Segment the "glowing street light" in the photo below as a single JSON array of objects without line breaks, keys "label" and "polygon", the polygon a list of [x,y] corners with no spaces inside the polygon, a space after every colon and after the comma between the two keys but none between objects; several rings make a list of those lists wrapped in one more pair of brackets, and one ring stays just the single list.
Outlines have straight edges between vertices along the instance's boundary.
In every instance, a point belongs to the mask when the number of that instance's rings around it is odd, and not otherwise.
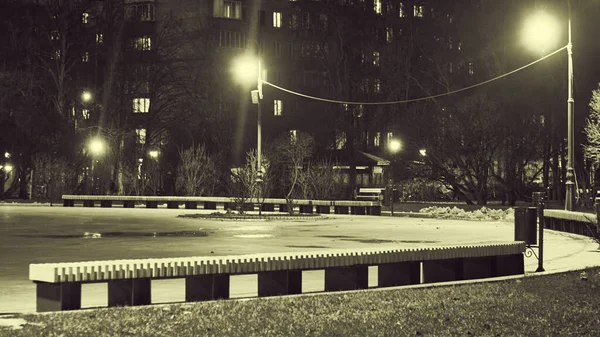
[{"label": "glowing street light", "polygon": [[6,173],[10,173],[13,169],[14,167],[10,164],[5,164],[4,166],[4,170]]},{"label": "glowing street light", "polygon": [[159,151],[157,150],[153,150],[149,151],[149,156],[154,159],[157,159],[159,155]]},{"label": "glowing street light", "polygon": [[85,102],[87,102],[91,101],[92,97],[92,94],[88,91],[87,90],[82,92],[81,99]]},{"label": "glowing street light", "polygon": [[420,149],[419,152],[419,154],[423,157],[427,156],[427,150],[425,149]]},{"label": "glowing street light", "polygon": [[[574,164],[574,121],[573,72],[572,47],[571,29],[570,7],[569,8],[568,31],[568,42],[566,46],[568,57],[568,97],[567,102],[568,138],[567,153],[565,210],[572,211],[574,204],[575,187]],[[551,16],[544,12],[537,12],[528,19],[523,30],[523,42],[538,51],[544,51],[553,46],[560,34],[560,25]]]},{"label": "glowing street light", "polygon": [[246,53],[233,60],[231,71],[235,79],[235,81],[241,84],[250,85],[256,83],[259,76],[259,68],[260,60],[256,57],[248,53]]},{"label": "glowing street light", "polygon": [[555,46],[558,41],[558,37],[560,36],[560,26],[554,18],[545,11],[538,11],[527,19],[522,34],[523,44],[535,52],[544,52],[549,50]]},{"label": "glowing street light", "polygon": [[102,155],[105,151],[105,146],[106,148],[104,141],[98,138],[94,138],[89,141],[88,146],[89,149],[91,154],[95,156]]},{"label": "glowing street light", "polygon": [[390,152],[395,153],[399,152],[402,148],[402,143],[400,140],[394,139],[389,142],[388,147],[390,151]]},{"label": "glowing street light", "polygon": [[8,159],[12,156],[11,155],[9,152],[5,152],[4,157]]}]

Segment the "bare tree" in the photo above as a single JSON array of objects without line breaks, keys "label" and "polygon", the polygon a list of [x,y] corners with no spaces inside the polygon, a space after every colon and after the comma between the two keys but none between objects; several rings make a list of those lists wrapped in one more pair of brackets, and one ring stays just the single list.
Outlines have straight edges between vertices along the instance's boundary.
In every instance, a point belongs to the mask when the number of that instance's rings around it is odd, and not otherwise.
[{"label": "bare tree", "polygon": [[268,157],[263,154],[261,158],[261,162],[263,173],[262,178],[262,182],[258,182],[257,161],[256,150],[251,150],[246,153],[246,159],[243,166],[231,169],[231,179],[229,185],[229,190],[232,196],[234,196],[236,201],[236,207],[240,213],[244,213],[246,204],[251,202],[254,198],[260,205],[270,192],[273,181],[271,171],[271,165]]},{"label": "bare tree", "polygon": [[489,184],[491,176],[490,165],[496,158],[498,147],[498,133],[496,129],[499,123],[499,116],[498,109],[488,97],[481,95],[468,97],[453,107],[439,113],[433,125],[436,131],[436,137],[431,137],[427,146],[427,152],[426,163],[431,166],[433,175],[467,203],[472,203],[471,198],[475,199],[479,204],[486,204],[489,196]]},{"label": "bare tree", "polygon": [[301,184],[305,175],[303,172],[304,166],[313,153],[314,145],[314,140],[310,135],[300,132],[296,134],[285,134],[281,136],[275,141],[274,152],[273,165],[278,166],[278,171],[281,183],[286,188],[285,197],[290,213],[293,213],[293,200],[302,194]]},{"label": "bare tree", "polygon": [[343,188],[341,177],[341,174],[335,168],[337,164],[327,159],[322,159],[315,161],[311,161],[305,166],[300,175],[300,183],[304,199],[330,200],[339,198]]},{"label": "bare tree", "polygon": [[177,167],[176,184],[176,189],[185,195],[192,196],[196,196],[203,195],[210,184],[210,181],[214,179],[216,173],[215,170],[215,166],[210,156],[206,151],[204,145],[194,146],[184,150],[180,150],[179,154],[180,158],[179,166]]},{"label": "bare tree", "polygon": [[57,158],[45,153],[34,155],[33,162],[33,176],[32,187],[33,197],[38,198],[51,200],[60,200],[62,194],[68,193],[72,193],[74,189],[74,181],[76,177],[76,170],[63,158]]}]

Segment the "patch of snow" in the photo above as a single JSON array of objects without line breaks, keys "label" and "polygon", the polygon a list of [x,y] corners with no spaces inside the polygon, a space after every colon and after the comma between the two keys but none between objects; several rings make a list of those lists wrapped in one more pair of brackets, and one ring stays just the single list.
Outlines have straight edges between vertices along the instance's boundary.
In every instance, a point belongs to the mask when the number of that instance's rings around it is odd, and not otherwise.
[{"label": "patch of snow", "polygon": [[90,238],[94,239],[96,238],[100,238],[102,237],[101,233],[87,232],[85,232],[83,236],[83,238]]},{"label": "patch of snow", "polygon": [[442,207],[432,206],[421,209],[418,213],[428,214],[436,218],[448,219],[465,220],[491,221],[493,220],[514,221],[514,210],[511,208],[504,210],[487,208],[485,206],[478,210],[471,212],[466,211],[455,206],[453,208],[447,207]]}]

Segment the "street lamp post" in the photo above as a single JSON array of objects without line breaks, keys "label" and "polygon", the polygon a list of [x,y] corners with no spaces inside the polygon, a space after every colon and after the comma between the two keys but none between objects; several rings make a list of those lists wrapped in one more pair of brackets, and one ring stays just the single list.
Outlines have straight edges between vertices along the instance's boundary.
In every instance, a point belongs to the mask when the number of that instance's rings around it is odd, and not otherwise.
[{"label": "street lamp post", "polygon": [[258,199],[259,215],[261,215],[262,210],[261,203],[263,178],[262,165],[262,127],[261,104],[260,102],[263,98],[262,83],[263,85],[262,74],[262,70],[260,58],[254,58],[251,54],[247,54],[234,61],[233,70],[238,80],[246,83],[254,81],[254,71],[256,71],[256,75],[257,89],[251,91],[252,103],[257,105],[257,163],[256,170],[257,174],[256,181],[258,188]]},{"label": "street lamp post", "polygon": [[566,191],[565,210],[573,211],[575,191],[574,158],[574,112],[573,83],[573,71],[572,50],[571,27],[571,20],[569,14],[568,27],[568,42],[567,46],[568,58],[568,98],[567,103],[568,125],[568,150],[567,161],[566,184]]},{"label": "street lamp post", "polygon": [[[568,43],[566,46],[568,57],[568,92],[567,105],[568,133],[566,179],[565,186],[566,190],[565,205],[565,210],[572,211],[574,206],[575,186],[574,161],[574,109],[573,84],[572,36],[571,31],[570,5],[569,3],[568,36]],[[543,12],[539,12],[530,17],[525,26],[523,39],[525,43],[538,51],[548,47],[559,34],[560,28],[553,18]]]},{"label": "street lamp post", "polygon": [[395,157],[398,152],[402,149],[402,142],[396,139],[392,139],[388,144],[388,150],[393,154],[394,158],[390,164],[390,179],[389,179],[391,187],[391,216],[394,216],[394,185],[393,168],[395,161],[396,163]]},{"label": "street lamp post", "polygon": [[261,106],[260,102],[263,98],[262,88],[261,63],[259,58],[257,61],[258,74],[257,77],[257,89],[258,93],[257,108],[257,176],[256,180],[258,188],[258,201],[259,215],[263,214],[262,213],[262,204],[261,204],[263,176],[262,175],[262,127]]}]

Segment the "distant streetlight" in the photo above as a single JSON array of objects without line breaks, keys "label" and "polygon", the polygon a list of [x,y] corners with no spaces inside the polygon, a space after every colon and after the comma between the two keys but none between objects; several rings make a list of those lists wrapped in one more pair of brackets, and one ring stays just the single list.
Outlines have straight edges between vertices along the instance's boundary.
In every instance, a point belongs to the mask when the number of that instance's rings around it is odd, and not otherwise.
[{"label": "distant streetlight", "polygon": [[[571,30],[570,5],[569,6],[568,33],[568,42],[566,46],[568,57],[568,95],[567,104],[568,134],[566,178],[566,187],[565,210],[572,211],[574,204],[575,187],[574,164],[574,122],[573,75],[572,45]],[[531,16],[526,22],[523,32],[523,41],[531,48],[538,52],[548,50],[556,43],[560,34],[560,25],[547,13],[540,11]]]},{"label": "distant streetlight", "polygon": [[420,149],[419,152],[420,156],[424,157],[427,156],[427,150],[425,149]]},{"label": "distant streetlight", "polygon": [[8,159],[12,156],[11,155],[9,152],[5,152],[4,157]]},{"label": "distant streetlight", "polygon": [[105,151],[105,146],[106,148],[104,141],[98,138],[94,138],[89,141],[88,146],[90,152],[93,156],[97,156],[102,155]]},{"label": "distant streetlight", "polygon": [[395,153],[394,154],[398,152],[402,149],[402,143],[400,140],[394,139],[389,142],[388,147],[391,153]]},{"label": "distant streetlight", "polygon": [[262,187],[261,189],[263,171],[262,170],[262,160],[261,155],[262,149],[261,109],[260,100],[263,99],[261,71],[262,73],[260,58],[256,57],[249,53],[245,53],[233,61],[231,70],[237,82],[244,85],[251,85],[255,83],[257,84],[257,90],[252,90],[251,93],[253,103],[257,105],[257,177],[256,181],[259,187],[258,192],[259,213],[260,215],[262,206],[260,201],[262,193]]},{"label": "distant streetlight", "polygon": [[10,164],[5,164],[4,166],[4,170],[6,173],[10,173],[13,169],[14,167]]},{"label": "distant streetlight", "polygon": [[155,150],[151,150],[150,152],[149,150],[149,156],[154,159],[157,159],[159,155],[159,151]]},{"label": "distant streetlight", "polygon": [[393,156],[394,154],[394,159],[391,164],[390,167],[390,179],[389,177],[391,188],[391,216],[394,216],[394,182],[393,171],[394,163],[396,162],[395,158],[395,154],[402,150],[403,145],[401,141],[397,139],[393,139],[388,142],[388,149]]},{"label": "distant streetlight", "polygon": [[85,90],[87,91],[83,91],[81,97],[82,101],[87,102],[91,101],[92,97],[92,95],[89,91]]}]

